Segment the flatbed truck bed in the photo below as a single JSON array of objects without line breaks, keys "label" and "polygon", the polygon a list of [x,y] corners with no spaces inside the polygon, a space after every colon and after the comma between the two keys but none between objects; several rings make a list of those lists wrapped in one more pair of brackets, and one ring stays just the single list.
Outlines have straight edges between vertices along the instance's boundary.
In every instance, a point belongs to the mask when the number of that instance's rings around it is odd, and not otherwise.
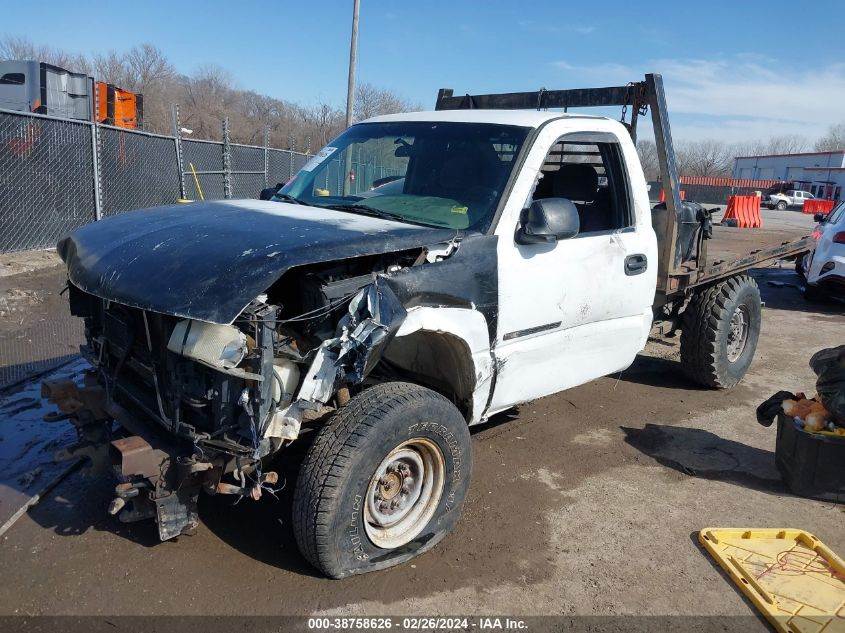
[{"label": "flatbed truck bed", "polygon": [[[655,309],[662,310],[665,316],[673,318],[690,297],[694,288],[713,284],[765,263],[794,258],[810,249],[813,238],[783,239],[782,235],[770,240],[762,237],[758,229],[737,229],[746,232],[744,236],[731,229],[713,224],[713,238],[701,240],[693,258],[685,260],[679,245],[678,224],[681,205],[680,182],[675,158],[662,77],[657,74],[647,74],[644,81],[632,82],[624,86],[607,87],[475,95],[455,95],[453,89],[441,89],[438,94],[436,109],[561,109],[621,106],[623,123],[636,144],[638,120],[650,112],[660,169],[660,176],[666,196],[665,224],[658,233],[666,237],[659,242],[660,256]],[[748,245],[738,246],[735,241],[744,242]],[[630,120],[626,122],[626,115],[630,110]]]}]

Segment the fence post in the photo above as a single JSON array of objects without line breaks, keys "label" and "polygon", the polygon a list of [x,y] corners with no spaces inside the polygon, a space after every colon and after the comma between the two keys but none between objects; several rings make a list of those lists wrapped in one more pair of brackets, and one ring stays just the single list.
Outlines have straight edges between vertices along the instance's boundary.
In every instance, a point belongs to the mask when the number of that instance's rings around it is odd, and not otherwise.
[{"label": "fence post", "polygon": [[291,134],[289,137],[289,180],[293,179],[294,171],[294,159],[295,147],[296,145],[294,136]]},{"label": "fence post", "polygon": [[270,133],[270,126],[266,124],[264,132],[264,187],[267,188],[269,187],[269,155]]},{"label": "fence post", "polygon": [[184,176],[184,170],[182,149],[181,140],[181,128],[179,122],[179,109],[178,104],[172,104],[172,115],[177,163],[178,174],[179,178],[180,196],[182,199],[186,199],[186,192]]},{"label": "fence post", "polygon": [[306,136],[306,145],[305,152],[306,156],[310,156],[311,152],[311,135]]},{"label": "fence post", "polygon": [[94,222],[103,217],[103,210],[100,204],[100,146],[99,131],[96,123],[91,123],[91,167],[94,173]]},{"label": "fence post", "polygon": [[97,124],[99,117],[99,104],[96,92],[97,88],[96,83],[92,81],[92,85],[94,94],[94,119],[91,123],[92,164],[93,176],[93,187],[94,201],[95,221],[100,220],[102,216],[101,199],[101,193],[99,159],[100,146],[99,139],[99,132]]},{"label": "fence post", "polygon": [[226,116],[223,121],[223,155],[224,199],[232,199],[231,165],[229,129],[229,120]]},{"label": "fence post", "polygon": [[98,127],[96,123],[91,123],[92,162],[93,174],[93,184],[95,220],[100,220],[102,216],[100,186],[99,149],[99,140]]}]

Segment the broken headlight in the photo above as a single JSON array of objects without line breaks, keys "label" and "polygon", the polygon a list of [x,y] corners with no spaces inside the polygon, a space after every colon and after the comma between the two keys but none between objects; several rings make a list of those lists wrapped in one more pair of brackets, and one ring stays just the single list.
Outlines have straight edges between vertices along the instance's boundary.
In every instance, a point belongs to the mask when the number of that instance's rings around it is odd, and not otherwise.
[{"label": "broken headlight", "polygon": [[227,370],[236,367],[244,358],[247,353],[247,336],[234,326],[216,324],[193,320],[181,320],[175,326],[169,340],[167,347],[170,351],[192,359],[219,370]]}]

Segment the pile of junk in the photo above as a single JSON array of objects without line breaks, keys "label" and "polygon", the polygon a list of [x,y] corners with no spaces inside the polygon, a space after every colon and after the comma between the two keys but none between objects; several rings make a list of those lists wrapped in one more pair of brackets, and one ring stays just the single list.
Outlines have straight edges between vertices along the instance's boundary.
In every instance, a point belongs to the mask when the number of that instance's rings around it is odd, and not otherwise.
[{"label": "pile of junk", "polygon": [[802,496],[831,501],[845,503],[845,345],[818,351],[811,358],[809,364],[817,376],[815,397],[808,399],[804,393],[777,392],[757,408],[757,421],[768,428],[777,420],[776,464],[785,482],[793,493]]}]

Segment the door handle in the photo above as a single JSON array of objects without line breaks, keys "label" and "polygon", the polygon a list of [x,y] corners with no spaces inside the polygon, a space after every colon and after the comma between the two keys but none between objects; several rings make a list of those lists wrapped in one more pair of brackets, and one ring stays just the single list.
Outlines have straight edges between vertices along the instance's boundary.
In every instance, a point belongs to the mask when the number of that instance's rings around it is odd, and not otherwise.
[{"label": "door handle", "polygon": [[638,275],[646,271],[648,266],[647,257],[645,254],[635,254],[626,257],[625,262],[625,274],[628,276]]}]

